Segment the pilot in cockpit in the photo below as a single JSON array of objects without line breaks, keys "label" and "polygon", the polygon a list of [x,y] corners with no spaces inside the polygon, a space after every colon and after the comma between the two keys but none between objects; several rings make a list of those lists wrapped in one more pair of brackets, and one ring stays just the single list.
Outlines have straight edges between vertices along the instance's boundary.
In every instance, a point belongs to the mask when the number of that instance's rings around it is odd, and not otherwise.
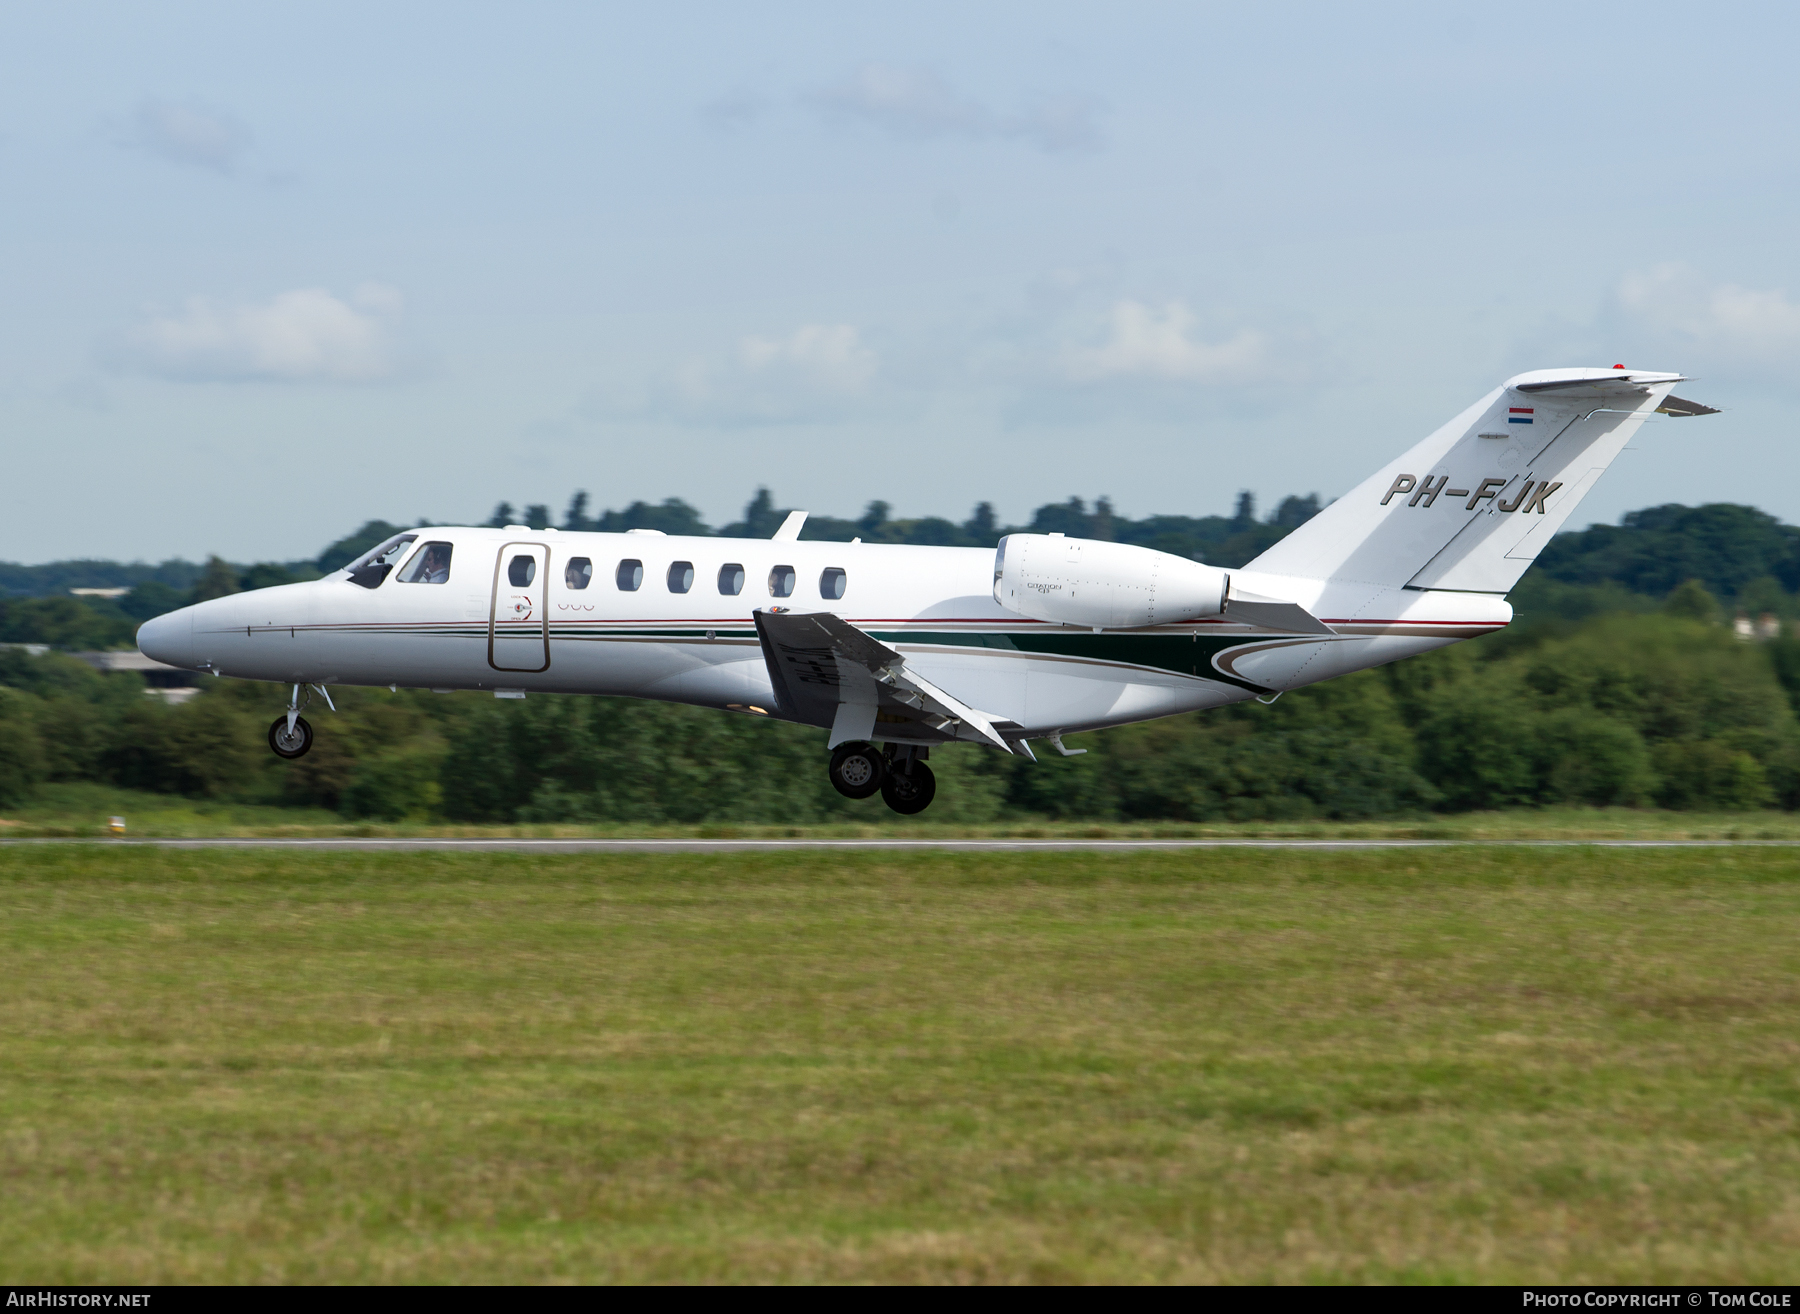
[{"label": "pilot in cockpit", "polygon": [[413,582],[421,582],[431,584],[443,584],[448,582],[450,561],[449,545],[434,543],[428,545],[424,552],[422,561],[414,575]]}]

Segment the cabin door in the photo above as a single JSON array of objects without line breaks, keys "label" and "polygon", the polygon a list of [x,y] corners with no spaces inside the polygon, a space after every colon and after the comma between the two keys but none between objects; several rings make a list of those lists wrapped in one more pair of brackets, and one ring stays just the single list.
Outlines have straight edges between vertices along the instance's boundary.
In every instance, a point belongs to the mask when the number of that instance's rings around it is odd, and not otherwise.
[{"label": "cabin door", "polygon": [[550,666],[548,589],[550,560],[547,545],[519,542],[502,545],[497,556],[490,614],[489,665],[500,671],[539,672]]}]

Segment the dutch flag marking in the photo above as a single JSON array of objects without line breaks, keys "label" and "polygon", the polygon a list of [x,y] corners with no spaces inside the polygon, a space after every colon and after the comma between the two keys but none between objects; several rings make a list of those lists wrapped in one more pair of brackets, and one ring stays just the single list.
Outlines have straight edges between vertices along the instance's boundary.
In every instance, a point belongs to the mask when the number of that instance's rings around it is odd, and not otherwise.
[{"label": "dutch flag marking", "polygon": [[1509,412],[1509,424],[1529,424],[1533,423],[1534,408],[1522,407],[1510,407]]}]

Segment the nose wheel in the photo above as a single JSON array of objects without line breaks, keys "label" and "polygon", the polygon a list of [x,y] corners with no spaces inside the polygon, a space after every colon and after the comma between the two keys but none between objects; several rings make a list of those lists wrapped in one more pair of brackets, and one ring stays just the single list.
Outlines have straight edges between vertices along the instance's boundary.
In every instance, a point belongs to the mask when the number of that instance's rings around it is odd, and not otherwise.
[{"label": "nose wheel", "polygon": [[[313,731],[309,723],[298,714],[302,709],[310,705],[313,688],[317,689],[334,712],[335,706],[325,685],[308,685],[294,684],[287,711],[270,726],[268,738],[271,749],[281,758],[289,760],[299,758],[308,752],[313,742]],[[305,702],[301,701],[301,688],[306,689]]]},{"label": "nose wheel", "polygon": [[313,744],[313,729],[305,719],[297,716],[293,717],[291,725],[289,715],[283,714],[270,725],[268,738],[271,749],[280,757],[290,760],[303,756]]}]

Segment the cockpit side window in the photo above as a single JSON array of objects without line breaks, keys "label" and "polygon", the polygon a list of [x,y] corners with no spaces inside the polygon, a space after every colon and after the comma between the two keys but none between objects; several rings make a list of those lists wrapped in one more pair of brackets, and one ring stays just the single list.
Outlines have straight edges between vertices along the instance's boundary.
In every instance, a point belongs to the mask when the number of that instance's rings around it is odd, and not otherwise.
[{"label": "cockpit side window", "polygon": [[425,544],[408,562],[397,578],[399,583],[446,584],[449,579],[453,545],[447,542],[433,541]]},{"label": "cockpit side window", "polygon": [[418,537],[417,533],[404,533],[393,536],[345,568],[349,581],[367,589],[377,588],[384,581],[405,552]]}]

